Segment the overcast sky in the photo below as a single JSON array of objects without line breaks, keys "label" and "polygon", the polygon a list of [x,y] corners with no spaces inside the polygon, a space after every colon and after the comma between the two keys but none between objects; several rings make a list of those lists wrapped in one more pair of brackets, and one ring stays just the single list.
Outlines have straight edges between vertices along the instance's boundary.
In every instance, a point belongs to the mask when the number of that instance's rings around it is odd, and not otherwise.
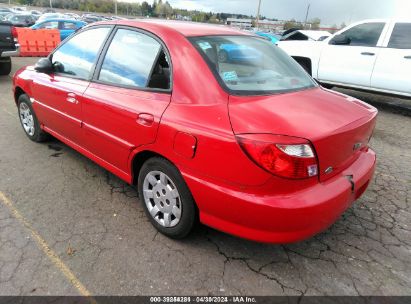
[{"label": "overcast sky", "polygon": [[[374,18],[383,18],[397,16],[411,18],[411,0],[262,0],[261,14],[270,18],[304,20],[308,4],[311,4],[309,18],[319,17],[325,25],[341,24],[343,22],[349,23],[363,19]],[[196,9],[205,11],[249,14],[256,15],[258,0],[168,0],[173,7],[192,9]],[[129,0],[127,1],[143,2],[139,0]],[[154,1],[147,1],[152,3]]]}]

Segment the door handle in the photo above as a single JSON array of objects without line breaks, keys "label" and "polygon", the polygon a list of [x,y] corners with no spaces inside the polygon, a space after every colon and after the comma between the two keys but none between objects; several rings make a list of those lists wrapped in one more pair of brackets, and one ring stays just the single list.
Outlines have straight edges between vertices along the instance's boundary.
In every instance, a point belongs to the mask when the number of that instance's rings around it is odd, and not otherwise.
[{"label": "door handle", "polygon": [[76,98],[76,94],[74,93],[68,93],[67,96],[66,101],[67,101],[74,104],[78,104],[78,100]]},{"label": "door handle", "polygon": [[405,59],[411,59],[411,55],[409,56],[404,56]]},{"label": "door handle", "polygon": [[362,52],[361,55],[370,56],[375,56],[375,53],[369,52]]},{"label": "door handle", "polygon": [[154,121],[154,116],[151,114],[145,113],[141,113],[138,115],[137,122],[138,124],[149,127],[153,125]]}]

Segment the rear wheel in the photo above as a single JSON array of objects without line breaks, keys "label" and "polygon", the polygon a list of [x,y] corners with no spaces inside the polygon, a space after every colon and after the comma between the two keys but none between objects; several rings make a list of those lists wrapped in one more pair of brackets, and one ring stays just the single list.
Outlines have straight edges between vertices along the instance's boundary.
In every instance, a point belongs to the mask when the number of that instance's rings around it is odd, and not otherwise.
[{"label": "rear wheel", "polygon": [[10,57],[0,57],[0,75],[5,76],[10,74],[12,68],[12,64],[11,59]]},{"label": "rear wheel", "polygon": [[18,112],[21,124],[25,133],[29,139],[35,142],[42,142],[48,139],[48,134],[43,131],[40,127],[39,122],[31,105],[30,98],[24,94],[19,97],[18,102]]},{"label": "rear wheel", "polygon": [[183,238],[191,232],[197,220],[197,213],[194,200],[178,169],[165,159],[158,157],[154,157],[145,162],[140,171],[138,179],[138,188],[139,196],[143,203],[144,208],[147,215],[154,227],[163,234],[169,237],[179,239]]}]

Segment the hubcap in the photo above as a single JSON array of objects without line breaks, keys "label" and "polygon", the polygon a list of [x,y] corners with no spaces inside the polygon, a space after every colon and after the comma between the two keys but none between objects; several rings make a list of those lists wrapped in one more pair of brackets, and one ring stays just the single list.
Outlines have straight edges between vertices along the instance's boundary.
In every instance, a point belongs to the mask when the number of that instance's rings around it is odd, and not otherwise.
[{"label": "hubcap", "polygon": [[173,227],[177,225],[181,219],[182,207],[180,196],[178,190],[173,182],[165,173],[158,171],[151,171],[145,177],[143,185],[143,190],[144,200],[150,214],[162,227]]},{"label": "hubcap", "polygon": [[34,118],[30,110],[30,109],[26,103],[22,102],[19,107],[20,119],[22,124],[25,131],[29,136],[33,136],[35,132]]}]

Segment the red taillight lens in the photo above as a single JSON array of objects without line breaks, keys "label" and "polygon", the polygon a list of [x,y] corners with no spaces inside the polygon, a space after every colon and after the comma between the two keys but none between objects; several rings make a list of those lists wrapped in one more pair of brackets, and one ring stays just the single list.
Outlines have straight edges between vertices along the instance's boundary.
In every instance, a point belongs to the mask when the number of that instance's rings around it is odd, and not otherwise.
[{"label": "red taillight lens", "polygon": [[304,139],[294,137],[260,134],[255,134],[251,135],[246,135],[238,136],[237,139],[240,145],[245,152],[256,164],[272,174],[283,177],[294,179],[301,179],[313,177],[318,175],[318,168],[317,161],[314,150],[309,142]]},{"label": "red taillight lens", "polygon": [[16,28],[17,27],[12,27],[11,29],[11,33],[14,39],[15,37],[17,40],[18,36],[18,32]]}]

